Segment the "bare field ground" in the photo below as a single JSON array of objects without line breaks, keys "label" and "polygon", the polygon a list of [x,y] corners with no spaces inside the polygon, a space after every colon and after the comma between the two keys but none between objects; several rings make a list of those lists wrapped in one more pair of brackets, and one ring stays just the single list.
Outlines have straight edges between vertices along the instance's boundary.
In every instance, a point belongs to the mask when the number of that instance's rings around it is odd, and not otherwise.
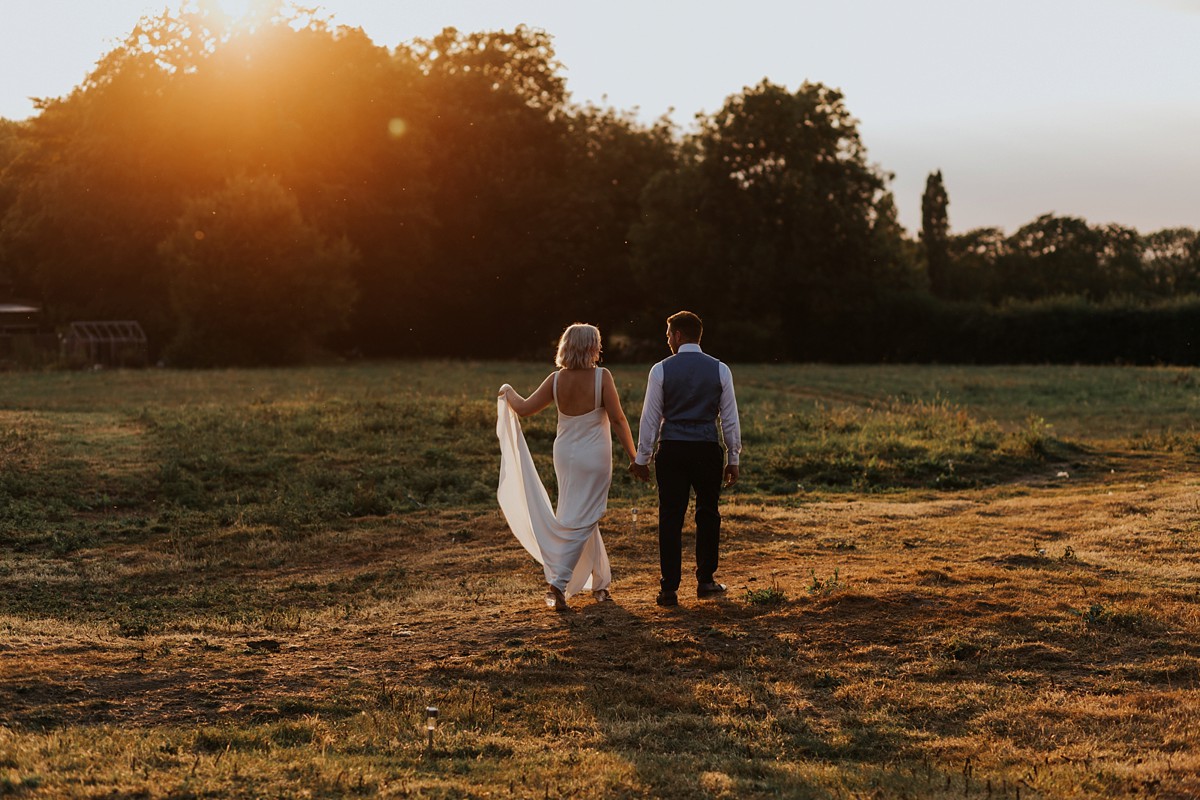
[{"label": "bare field ground", "polygon": [[[497,510],[486,502],[436,503],[295,525],[258,517],[245,499],[232,509],[207,506],[129,500],[130,482],[166,485],[188,464],[149,468],[164,421],[147,410],[108,419],[83,436],[27,410],[7,411],[6,463],[93,474],[109,503],[64,511],[60,519],[14,518],[20,484],[12,482],[0,580],[0,794],[24,797],[914,797],[1200,797],[1200,499],[1191,434],[1173,434],[1162,448],[1099,439],[1022,463],[1022,472],[988,485],[946,491],[922,487],[798,492],[734,491],[726,504],[721,573],[731,592],[720,601],[695,600],[685,579],[679,609],[656,607],[657,563],[654,505],[649,492],[621,484],[602,527],[614,566],[614,604],[573,597],[571,613],[557,614],[541,606],[541,571],[517,545]],[[432,749],[422,727],[429,704],[441,712]]]}]

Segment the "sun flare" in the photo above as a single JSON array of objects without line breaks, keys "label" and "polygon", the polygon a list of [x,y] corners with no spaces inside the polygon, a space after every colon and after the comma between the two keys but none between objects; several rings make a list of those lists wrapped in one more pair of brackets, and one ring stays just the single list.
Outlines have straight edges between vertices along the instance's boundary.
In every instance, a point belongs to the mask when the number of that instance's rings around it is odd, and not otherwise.
[{"label": "sun flare", "polygon": [[243,23],[249,19],[258,6],[262,6],[262,0],[215,0],[215,4],[223,16],[232,24]]}]

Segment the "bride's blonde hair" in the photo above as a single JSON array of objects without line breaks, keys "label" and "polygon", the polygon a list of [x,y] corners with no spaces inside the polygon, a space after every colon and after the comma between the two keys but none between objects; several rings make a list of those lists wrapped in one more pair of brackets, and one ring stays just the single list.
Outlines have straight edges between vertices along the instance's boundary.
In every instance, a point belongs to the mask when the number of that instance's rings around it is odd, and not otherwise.
[{"label": "bride's blonde hair", "polygon": [[582,369],[594,367],[599,361],[601,350],[601,337],[598,328],[590,324],[576,323],[566,327],[559,340],[555,361],[556,367],[570,369]]}]

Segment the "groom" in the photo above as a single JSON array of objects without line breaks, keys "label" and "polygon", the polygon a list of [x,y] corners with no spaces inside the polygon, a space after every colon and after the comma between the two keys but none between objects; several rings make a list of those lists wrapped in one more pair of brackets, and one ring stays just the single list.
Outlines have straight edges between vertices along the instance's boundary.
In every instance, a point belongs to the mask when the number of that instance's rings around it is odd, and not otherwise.
[{"label": "groom", "polygon": [[656,462],[659,509],[660,590],[656,601],[659,606],[677,606],[681,571],[682,528],[692,490],[695,494],[697,597],[718,596],[728,588],[713,578],[718,566],[720,519],[718,503],[722,486],[732,486],[739,479],[740,428],[731,372],[725,364],[703,353],[700,344],[703,328],[700,318],[690,311],[680,311],[667,319],[667,343],[673,355],[655,365],[650,371],[640,424],[638,452],[630,470],[639,481],[650,481],[649,461]]}]

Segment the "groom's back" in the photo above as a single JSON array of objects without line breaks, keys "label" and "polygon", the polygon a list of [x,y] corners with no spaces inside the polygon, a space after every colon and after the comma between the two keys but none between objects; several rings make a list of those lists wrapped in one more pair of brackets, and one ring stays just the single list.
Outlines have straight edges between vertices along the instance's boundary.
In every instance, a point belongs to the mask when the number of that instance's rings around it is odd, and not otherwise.
[{"label": "groom's back", "polygon": [[720,411],[721,392],[720,361],[702,352],[679,352],[663,361],[663,425],[660,439],[664,441],[718,441],[717,421]]}]

